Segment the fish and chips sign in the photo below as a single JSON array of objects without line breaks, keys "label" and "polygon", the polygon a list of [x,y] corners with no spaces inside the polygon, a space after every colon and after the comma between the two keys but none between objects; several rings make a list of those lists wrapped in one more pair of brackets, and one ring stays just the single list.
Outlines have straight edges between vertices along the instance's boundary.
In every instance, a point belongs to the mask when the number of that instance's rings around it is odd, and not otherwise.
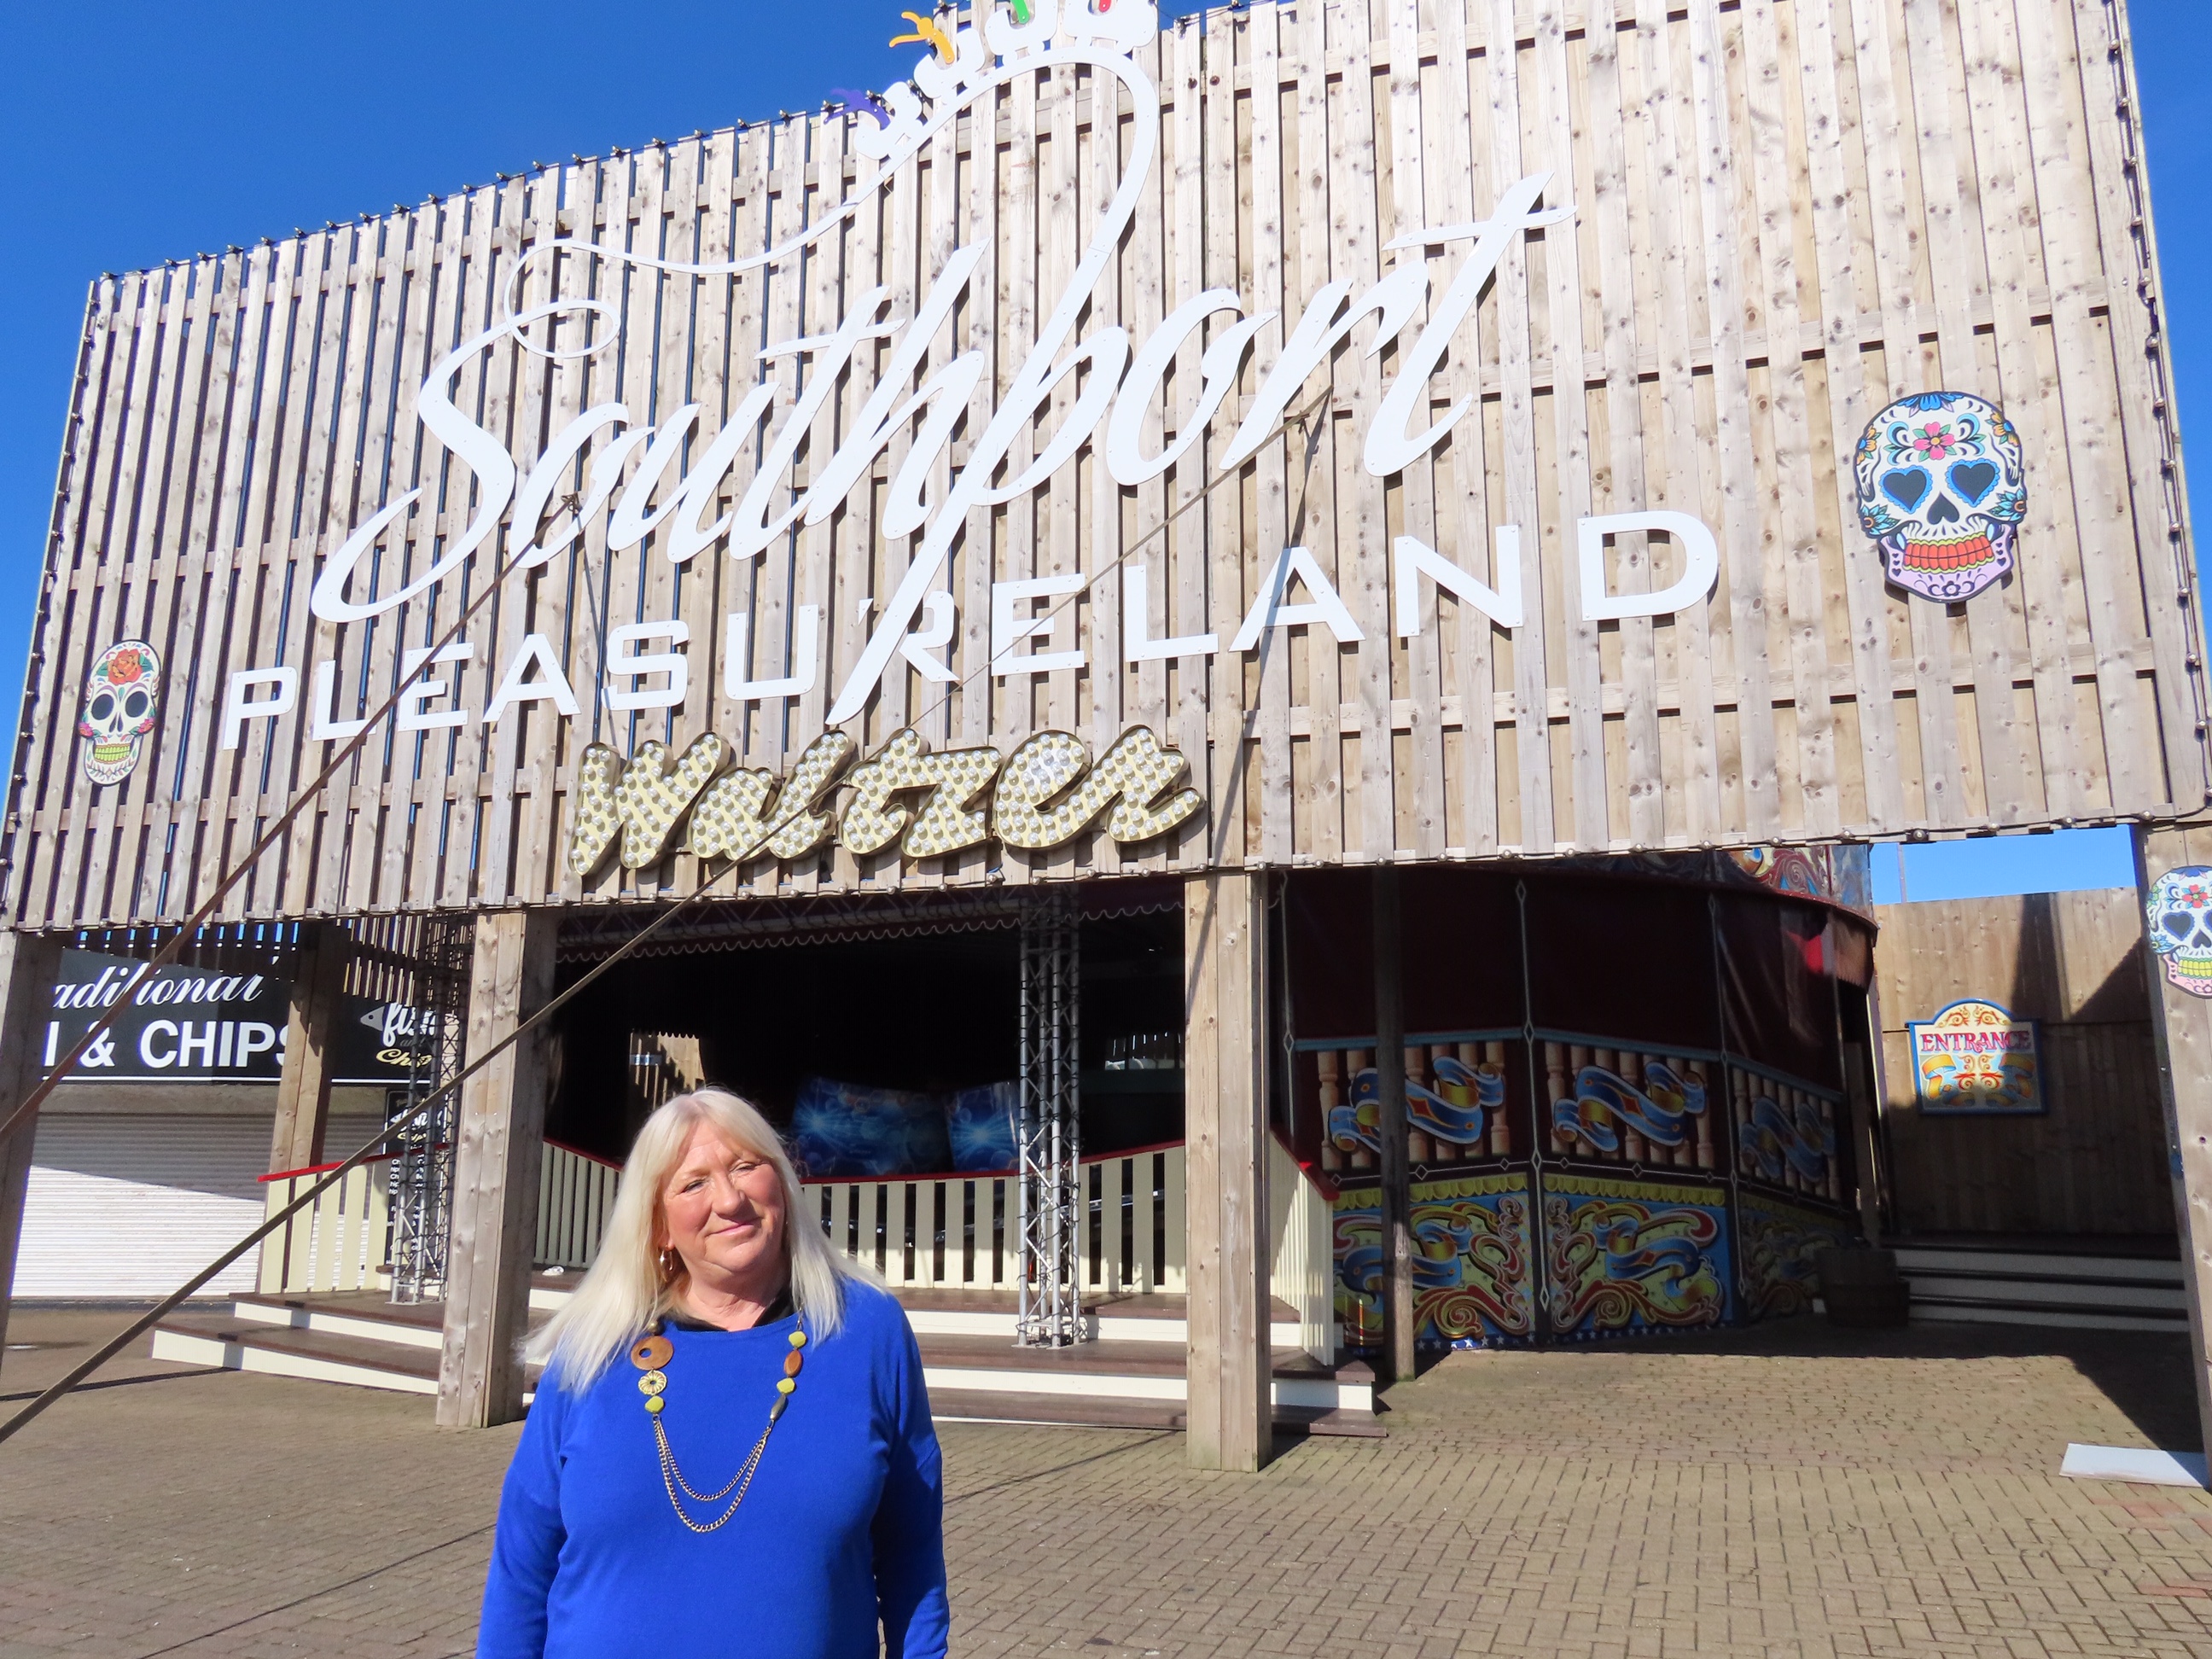
[{"label": "fish and chips sign", "polygon": [[1929,1021],[1907,1023],[1918,1104],[1923,1113],[1942,1115],[2030,1115],[2045,1112],[2037,1029],[2033,1021],[2015,1020],[2007,1009],[1992,1002],[1969,999],[1951,1003]]}]

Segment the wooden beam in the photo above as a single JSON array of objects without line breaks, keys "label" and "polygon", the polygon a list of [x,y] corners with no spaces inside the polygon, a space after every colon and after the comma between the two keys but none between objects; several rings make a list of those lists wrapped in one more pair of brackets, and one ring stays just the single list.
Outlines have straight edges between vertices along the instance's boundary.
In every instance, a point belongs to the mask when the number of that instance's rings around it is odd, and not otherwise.
[{"label": "wooden beam", "polygon": [[[2166,972],[2165,959],[2148,948],[2143,952],[2165,1118],[2191,1343],[2191,1370],[2204,1445],[2212,1446],[2212,1000],[2181,988]],[[2212,826],[2136,830],[2135,840],[2138,890],[2146,901],[2159,877],[2185,866],[2212,866]]]},{"label": "wooden beam", "polygon": [[[43,1034],[62,951],[61,939],[9,932],[0,934],[0,1119],[6,1119],[15,1104],[40,1079]],[[33,1112],[0,1146],[0,1351],[3,1349],[38,1117]]]},{"label": "wooden beam", "polygon": [[[349,944],[343,929],[328,923],[309,925],[291,986],[286,1037],[271,1139],[268,1174],[300,1170],[323,1161],[335,1055],[334,1042]],[[304,1281],[313,1227],[313,1209],[300,1212],[262,1243],[259,1284],[265,1292]]]},{"label": "wooden beam", "polygon": [[1376,1008],[1376,1042],[1384,1283],[1382,1302],[1385,1356],[1392,1382],[1410,1381],[1416,1374],[1405,1055],[1400,873],[1395,866],[1382,866],[1373,872],[1371,896]]},{"label": "wooden beam", "polygon": [[1265,877],[1240,872],[1224,872],[1189,880],[1185,888],[1188,1446],[1189,1462],[1195,1468],[1256,1473],[1272,1454],[1265,1140]]},{"label": "wooden beam", "polygon": [[[471,1079],[462,1091],[436,1420],[443,1426],[489,1427],[521,1417],[524,1376],[519,1347],[527,1330],[529,1280],[534,1251],[548,1068],[548,1036],[542,1030],[508,1049]],[[551,910],[487,913],[477,919],[467,1042],[471,1054],[483,1054],[551,998],[559,916]]]}]

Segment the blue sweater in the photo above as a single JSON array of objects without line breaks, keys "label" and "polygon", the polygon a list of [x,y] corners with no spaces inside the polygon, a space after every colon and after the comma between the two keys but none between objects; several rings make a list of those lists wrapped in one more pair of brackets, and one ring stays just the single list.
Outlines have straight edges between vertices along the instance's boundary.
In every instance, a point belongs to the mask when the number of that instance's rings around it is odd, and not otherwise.
[{"label": "blue sweater", "polygon": [[[696,1535],[679,1522],[666,1492],[637,1370],[623,1352],[580,1397],[546,1379],[536,1396],[502,1492],[479,1634],[478,1659],[875,1659],[879,1650],[895,1659],[942,1659],[948,1641],[940,1460],[915,1343],[899,1304],[885,1292],[848,1281],[843,1325],[833,1338],[807,1343],[793,1401],[773,1431],[744,1503],[720,1530]],[[735,1333],[663,1328],[672,1345],[663,1423],[684,1480],[696,1492],[716,1492],[737,1473],[765,1425],[797,1318]],[[704,1525],[728,1506],[684,1498],[686,1511]]]}]

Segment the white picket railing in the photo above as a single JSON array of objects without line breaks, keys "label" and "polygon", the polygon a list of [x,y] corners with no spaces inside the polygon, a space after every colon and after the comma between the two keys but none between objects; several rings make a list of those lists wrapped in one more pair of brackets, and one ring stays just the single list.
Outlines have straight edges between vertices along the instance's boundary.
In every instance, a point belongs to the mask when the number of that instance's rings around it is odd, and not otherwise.
[{"label": "white picket railing", "polygon": [[[1017,1284],[1017,1193],[1012,1175],[983,1173],[874,1180],[817,1179],[805,1183],[810,1195],[818,1195],[819,1219],[836,1246],[875,1270],[892,1286],[1012,1291]],[[1081,1166],[1087,1218],[1081,1245],[1083,1287],[1103,1292],[1184,1292],[1185,1158],[1178,1143],[1085,1158]]]},{"label": "white picket railing", "polygon": [[[808,1181],[805,1188],[834,1243],[872,1267],[894,1286],[1012,1291],[1016,1285],[1015,1190],[1011,1175],[951,1175],[909,1179]],[[1186,1293],[1186,1152],[1179,1143],[1085,1158],[1081,1166],[1087,1213],[1082,1248],[1083,1288],[1097,1294]],[[258,1289],[265,1294],[374,1289],[389,1260],[388,1156],[361,1164],[264,1243]],[[1328,1200],[1271,1135],[1267,1151],[1273,1294],[1297,1310],[1301,1347],[1322,1358],[1334,1358],[1333,1242]],[[580,1270],[595,1257],[622,1173],[617,1164],[549,1141],[542,1147],[537,1261]],[[266,1213],[273,1215],[331,1166],[265,1176]]]},{"label": "white picket railing", "polygon": [[1271,1133],[1267,1141],[1272,1291],[1274,1297],[1290,1304],[1297,1311],[1300,1348],[1317,1359],[1334,1364],[1335,1354],[1334,1231],[1328,1200]]},{"label": "white picket railing", "polygon": [[[824,1179],[805,1183],[834,1244],[873,1268],[895,1287],[1012,1291],[1016,1285],[1014,1187],[1012,1176],[985,1174],[886,1180]],[[1083,1159],[1087,1218],[1083,1243],[1082,1279],[1085,1291],[1104,1293],[1186,1292],[1187,1152],[1180,1143]],[[1269,1139],[1270,1244],[1273,1295],[1296,1309],[1301,1348],[1327,1361],[1334,1358],[1333,1238],[1328,1200],[1272,1136]]]},{"label": "white picket railing", "polygon": [[575,1269],[587,1267],[597,1254],[606,1219],[613,1204],[621,1173],[621,1164],[549,1140],[543,1144],[536,1261],[539,1265]]},{"label": "white picket railing", "polygon": [[[390,1258],[391,1225],[387,1201],[389,1154],[364,1162],[263,1242],[258,1289],[264,1294],[358,1291],[374,1288]],[[325,1165],[261,1177],[265,1191],[264,1217],[274,1217],[335,1165]]]}]

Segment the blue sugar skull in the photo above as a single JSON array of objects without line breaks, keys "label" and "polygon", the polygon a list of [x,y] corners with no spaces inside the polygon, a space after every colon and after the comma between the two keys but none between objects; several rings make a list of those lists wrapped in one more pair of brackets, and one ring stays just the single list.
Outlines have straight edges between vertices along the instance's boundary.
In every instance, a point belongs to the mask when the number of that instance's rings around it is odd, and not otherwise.
[{"label": "blue sugar skull", "polygon": [[1936,392],[1903,398],[1881,410],[1868,425],[1856,454],[1854,468],[1862,528],[1883,549],[1887,580],[1923,597],[1946,602],[1964,601],[2002,579],[2014,565],[2014,538],[2027,503],[2022,451],[2017,432],[1996,405],[1973,394]]}]

